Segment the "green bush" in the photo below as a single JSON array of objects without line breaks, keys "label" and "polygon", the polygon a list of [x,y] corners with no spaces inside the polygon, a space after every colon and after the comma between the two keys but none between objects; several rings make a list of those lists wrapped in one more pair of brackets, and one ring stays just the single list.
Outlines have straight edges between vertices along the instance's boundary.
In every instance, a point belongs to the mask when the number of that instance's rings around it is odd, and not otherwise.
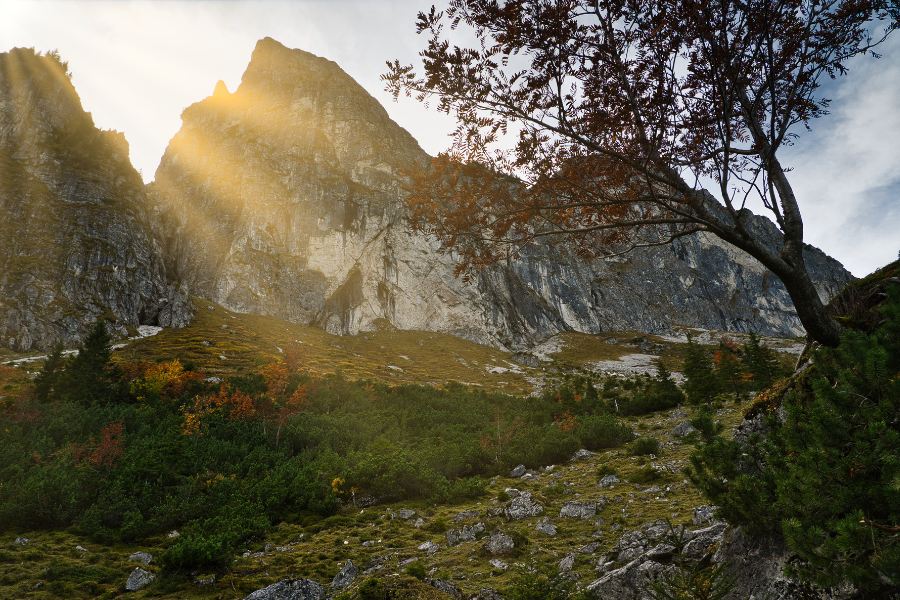
[{"label": "green bush", "polygon": [[660,441],[651,437],[641,437],[632,442],[629,447],[629,452],[633,455],[637,456],[658,455],[660,450]]},{"label": "green bush", "polygon": [[361,584],[359,588],[359,594],[360,600],[387,600],[388,596],[386,587],[384,585],[378,578],[370,577]]},{"label": "green bush", "polygon": [[420,580],[424,580],[427,576],[427,568],[424,562],[420,561],[416,561],[407,566],[405,573]]},{"label": "green bush", "polygon": [[648,465],[628,475],[626,479],[628,482],[636,484],[643,484],[658,480],[661,478],[661,472],[649,465]]}]

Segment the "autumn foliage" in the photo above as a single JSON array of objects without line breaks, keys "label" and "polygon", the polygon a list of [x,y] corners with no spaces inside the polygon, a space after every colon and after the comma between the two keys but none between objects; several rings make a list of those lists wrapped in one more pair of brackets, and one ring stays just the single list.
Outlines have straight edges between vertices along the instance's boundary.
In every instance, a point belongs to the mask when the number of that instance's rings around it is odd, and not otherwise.
[{"label": "autumn foliage", "polygon": [[[666,243],[700,231],[707,231],[753,256],[782,280],[808,333],[828,345],[838,344],[840,327],[825,311],[803,262],[803,220],[779,150],[790,143],[796,129],[827,113],[828,100],[821,95],[820,79],[845,74],[848,59],[872,51],[898,25],[899,5],[881,0],[745,0],[738,2],[595,0],[452,0],[446,10],[418,14],[417,31],[427,36],[420,73],[395,61],[383,77],[388,92],[411,96],[457,118],[452,148],[409,172],[408,199],[413,225],[434,236],[459,257],[458,273],[471,278],[484,266],[518,255],[532,244],[562,244],[578,256],[606,256]],[[751,227],[749,207],[761,207],[784,233],[784,244],[776,250]],[[478,41],[469,47],[453,46],[450,32],[464,28]]]}]

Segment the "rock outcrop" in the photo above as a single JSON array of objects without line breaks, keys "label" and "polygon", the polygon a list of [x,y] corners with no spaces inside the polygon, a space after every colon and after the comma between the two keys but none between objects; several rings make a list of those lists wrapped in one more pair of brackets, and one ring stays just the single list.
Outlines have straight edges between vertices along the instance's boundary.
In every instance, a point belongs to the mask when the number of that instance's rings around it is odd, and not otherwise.
[{"label": "rock outcrop", "polygon": [[[673,323],[706,328],[791,336],[803,333],[789,298],[779,280],[749,256],[705,234],[682,239],[669,246],[643,250],[615,260],[580,261],[564,249],[535,246],[518,259],[480,271],[471,286],[454,277],[454,256],[439,253],[437,244],[407,227],[401,188],[401,170],[429,159],[412,137],[389,118],[384,108],[334,63],[266,38],[258,43],[239,87],[231,94],[220,81],[212,96],[185,109],[182,128],[167,147],[150,192],[161,208],[168,266],[195,293],[237,311],[262,313],[298,323],[319,325],[335,334],[353,334],[378,327],[383,320],[403,329],[434,330],[509,349],[522,349],[560,331],[637,330],[654,333],[670,332]],[[851,277],[838,263],[810,247],[806,260],[823,296],[830,296]],[[781,236],[769,220],[748,214],[749,226],[777,247]]]},{"label": "rock outcrop", "polygon": [[98,318],[104,318],[120,337],[142,324],[184,325],[191,317],[190,301],[184,289],[168,285],[160,246],[155,240],[142,179],[129,162],[129,146],[122,133],[98,130],[82,104],[66,73],[66,66],[56,55],[40,56],[30,49],[15,49],[0,55],[0,345],[19,351],[51,348],[58,340],[70,347],[77,345]]}]

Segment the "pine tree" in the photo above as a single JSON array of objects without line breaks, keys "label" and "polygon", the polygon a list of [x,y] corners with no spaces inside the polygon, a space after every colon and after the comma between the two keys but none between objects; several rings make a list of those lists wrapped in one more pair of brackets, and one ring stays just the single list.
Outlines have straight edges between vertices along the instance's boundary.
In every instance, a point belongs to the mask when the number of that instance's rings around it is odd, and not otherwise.
[{"label": "pine tree", "polygon": [[94,327],[79,346],[77,355],[67,360],[64,373],[60,380],[60,395],[64,400],[88,405],[109,400],[113,390],[110,362],[111,352],[111,337],[103,320],[98,320]]},{"label": "pine tree", "polygon": [[759,338],[755,333],[751,332],[748,341],[743,347],[743,363],[752,380],[752,388],[756,391],[769,387],[783,372],[776,353],[773,349],[761,344]]},{"label": "pine tree", "polygon": [[688,332],[687,339],[688,343],[687,352],[683,366],[683,372],[686,379],[684,391],[691,404],[698,404],[707,402],[719,392],[719,384],[714,372],[712,362],[706,350],[693,342],[692,336]]},{"label": "pine tree", "polygon": [[900,292],[895,285],[881,314],[886,318],[872,334],[847,329],[838,348],[815,351],[813,366],[793,382],[791,390],[783,402],[783,421],[774,410],[766,416],[767,438],[755,436],[747,445],[720,437],[719,432],[697,424],[706,442],[693,453],[687,474],[708,499],[720,507],[719,514],[730,522],[752,530],[773,529],[782,533],[791,549],[807,562],[792,566],[789,572],[828,588],[847,580],[858,586],[867,598],[887,597],[886,590],[900,588],[900,385]]},{"label": "pine tree", "polygon": [[47,357],[41,370],[36,377],[34,381],[34,395],[39,402],[46,402],[52,400],[57,399],[59,395],[59,386],[57,385],[62,374],[62,368],[65,362],[62,354],[65,347],[61,341],[56,344],[51,352]]}]

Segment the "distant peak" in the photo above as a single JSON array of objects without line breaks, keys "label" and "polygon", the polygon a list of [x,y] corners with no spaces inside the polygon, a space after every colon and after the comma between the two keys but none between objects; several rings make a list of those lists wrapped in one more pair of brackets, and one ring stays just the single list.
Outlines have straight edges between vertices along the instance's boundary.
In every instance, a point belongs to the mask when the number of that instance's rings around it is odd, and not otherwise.
[{"label": "distant peak", "polygon": [[214,90],[213,97],[216,98],[225,98],[230,97],[230,93],[226,85],[223,80],[219,80],[216,85]]}]

